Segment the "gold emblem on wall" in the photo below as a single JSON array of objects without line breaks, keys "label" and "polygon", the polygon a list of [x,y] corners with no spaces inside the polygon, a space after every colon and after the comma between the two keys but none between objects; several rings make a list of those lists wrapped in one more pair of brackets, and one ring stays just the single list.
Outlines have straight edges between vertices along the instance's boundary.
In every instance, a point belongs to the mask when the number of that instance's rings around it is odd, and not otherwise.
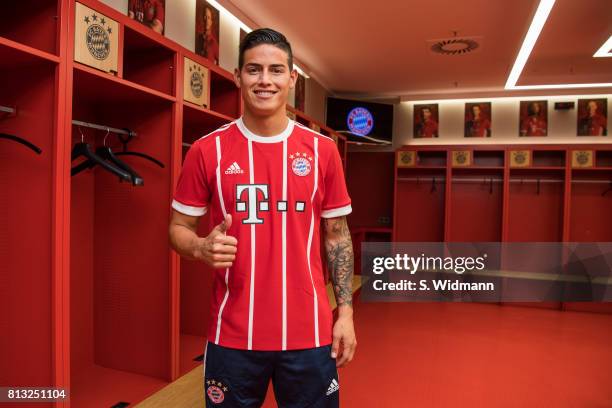
[{"label": "gold emblem on wall", "polygon": [[201,106],[208,107],[210,106],[209,83],[209,72],[207,68],[186,57],[184,59],[184,87],[183,96],[185,100]]},{"label": "gold emblem on wall", "polygon": [[463,150],[461,151],[453,151],[452,154],[452,165],[453,167],[457,167],[470,166],[472,161],[471,158],[471,151],[467,150]]},{"label": "gold emblem on wall", "polygon": [[116,74],[118,70],[118,42],[119,26],[117,22],[79,3],[76,3],[75,18],[75,37],[74,60],[84,64],[106,72],[111,72]]},{"label": "gold emblem on wall", "polygon": [[584,168],[593,167],[593,150],[573,150],[572,153],[572,168]]},{"label": "gold emblem on wall", "polygon": [[411,167],[416,165],[416,152],[414,151],[398,151],[397,154],[397,167]]},{"label": "gold emblem on wall", "polygon": [[531,151],[527,150],[510,150],[510,167],[527,167],[531,166]]}]

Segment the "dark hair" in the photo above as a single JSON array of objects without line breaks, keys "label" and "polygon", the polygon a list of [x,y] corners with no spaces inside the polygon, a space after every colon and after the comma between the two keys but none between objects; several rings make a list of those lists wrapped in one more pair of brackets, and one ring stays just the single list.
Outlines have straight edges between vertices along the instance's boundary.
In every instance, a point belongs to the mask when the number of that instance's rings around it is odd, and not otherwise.
[{"label": "dark hair", "polygon": [[244,53],[248,50],[262,44],[270,44],[284,51],[288,54],[288,66],[291,71],[293,68],[293,57],[290,43],[289,43],[284,35],[270,28],[261,28],[248,33],[241,42],[239,48],[239,69],[242,69],[244,62]]},{"label": "dark hair", "polygon": [[[533,101],[528,104],[527,111],[528,116],[533,116],[537,114],[539,116],[543,114],[542,109],[542,104],[538,101]],[[536,112],[535,107],[536,105],[539,106],[539,112]]]}]

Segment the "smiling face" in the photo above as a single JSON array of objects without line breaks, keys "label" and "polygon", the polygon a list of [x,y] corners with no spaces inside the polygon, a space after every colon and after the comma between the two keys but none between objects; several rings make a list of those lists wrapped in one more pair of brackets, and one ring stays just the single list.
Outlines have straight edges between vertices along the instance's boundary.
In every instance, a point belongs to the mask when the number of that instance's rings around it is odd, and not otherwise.
[{"label": "smiling face", "polygon": [[241,90],[245,112],[255,116],[272,116],[280,112],[285,115],[284,111],[290,89],[294,88],[297,78],[297,71],[288,69],[288,54],[283,50],[273,45],[267,44],[261,44],[245,51],[242,69],[235,69],[235,80],[237,85]]}]

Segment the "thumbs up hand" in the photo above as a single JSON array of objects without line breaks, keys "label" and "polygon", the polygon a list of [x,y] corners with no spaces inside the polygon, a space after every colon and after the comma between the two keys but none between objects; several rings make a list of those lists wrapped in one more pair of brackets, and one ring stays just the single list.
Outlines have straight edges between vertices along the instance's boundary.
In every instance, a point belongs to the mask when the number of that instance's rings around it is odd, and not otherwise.
[{"label": "thumbs up hand", "polygon": [[203,238],[199,238],[194,251],[194,258],[202,261],[214,268],[228,268],[232,266],[237,250],[237,239],[226,234],[230,228],[232,223],[232,218],[230,214],[227,214],[222,222],[215,226],[207,237]]}]

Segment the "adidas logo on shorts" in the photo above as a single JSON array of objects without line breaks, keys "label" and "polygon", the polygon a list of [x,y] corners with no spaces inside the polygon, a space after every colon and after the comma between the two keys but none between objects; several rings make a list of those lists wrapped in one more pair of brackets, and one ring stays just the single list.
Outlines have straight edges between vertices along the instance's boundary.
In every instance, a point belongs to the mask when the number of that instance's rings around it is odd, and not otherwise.
[{"label": "adidas logo on shorts", "polygon": [[337,379],[333,379],[328,388],[326,395],[328,396],[335,392],[339,390],[339,383],[335,380]]},{"label": "adidas logo on shorts", "polygon": [[243,174],[244,172],[237,163],[238,162],[234,162],[231,166],[226,169],[225,174]]}]

